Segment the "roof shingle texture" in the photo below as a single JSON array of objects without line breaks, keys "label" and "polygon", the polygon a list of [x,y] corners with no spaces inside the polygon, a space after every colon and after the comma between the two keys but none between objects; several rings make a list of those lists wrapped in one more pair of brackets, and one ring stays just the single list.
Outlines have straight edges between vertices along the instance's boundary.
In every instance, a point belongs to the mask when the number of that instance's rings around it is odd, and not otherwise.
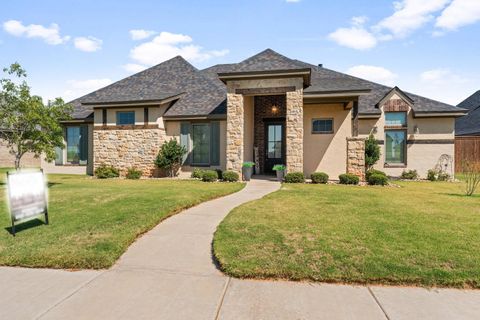
[{"label": "roof shingle texture", "polygon": [[[96,103],[135,102],[159,100],[182,94],[179,98],[166,113],[166,117],[222,115],[226,114],[226,86],[218,77],[218,73],[252,72],[265,71],[302,69],[311,68],[311,85],[304,90],[305,94],[339,91],[371,90],[368,94],[359,97],[359,113],[364,114],[380,114],[380,110],[375,106],[392,88],[328,69],[285,57],[270,49],[268,49],[239,63],[216,65],[203,70],[198,70],[181,57],[176,57],[146,70],[126,78],[71,102],[74,107],[73,117],[77,119],[92,116],[93,107],[81,103]],[[423,112],[453,112],[462,110],[453,106],[409,93],[405,93],[414,101],[414,111]]]},{"label": "roof shingle texture", "polygon": [[480,90],[479,90],[466,99],[457,106],[461,108],[468,109],[468,114],[462,117],[456,119],[455,130],[456,135],[480,135]]}]

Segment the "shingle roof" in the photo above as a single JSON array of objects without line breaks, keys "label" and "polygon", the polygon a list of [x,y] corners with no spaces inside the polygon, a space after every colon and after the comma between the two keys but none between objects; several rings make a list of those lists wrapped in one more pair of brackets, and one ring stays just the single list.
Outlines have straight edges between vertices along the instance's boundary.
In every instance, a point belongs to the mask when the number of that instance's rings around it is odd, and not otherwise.
[{"label": "shingle roof", "polygon": [[455,129],[456,135],[480,135],[480,90],[479,90],[466,99],[457,106],[461,108],[468,109],[468,114],[462,117],[456,119]]},{"label": "shingle roof", "polygon": [[[164,115],[168,117],[217,115],[226,113],[226,86],[218,78],[219,73],[253,72],[264,71],[311,69],[311,85],[303,91],[307,94],[337,91],[370,91],[367,95],[359,96],[359,114],[367,114],[378,115],[381,111],[375,106],[392,88],[328,69],[283,56],[270,49],[267,49],[239,63],[216,65],[203,70],[198,70],[181,57],[176,57],[144,71],[126,78],[71,102],[75,106],[74,118],[83,118],[91,116],[93,109],[84,103],[133,102],[155,100],[160,100],[179,94],[183,94]],[[458,112],[462,110],[453,106],[406,92],[409,97],[414,101],[414,112]]]}]

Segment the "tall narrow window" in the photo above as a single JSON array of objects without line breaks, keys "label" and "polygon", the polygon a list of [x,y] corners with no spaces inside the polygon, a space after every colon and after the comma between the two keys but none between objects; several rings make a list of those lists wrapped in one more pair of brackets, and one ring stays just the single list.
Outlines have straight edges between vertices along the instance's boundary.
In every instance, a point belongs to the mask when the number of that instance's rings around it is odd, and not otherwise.
[{"label": "tall narrow window", "polygon": [[135,112],[133,111],[118,111],[116,115],[116,125],[135,125]]},{"label": "tall narrow window", "polygon": [[192,165],[210,165],[210,124],[192,124],[192,143],[193,141],[192,150]]},{"label": "tall narrow window", "polygon": [[395,164],[400,165],[406,163],[406,130],[389,130],[385,132],[386,137],[385,150],[385,160],[386,164]]},{"label": "tall narrow window", "polygon": [[72,164],[86,165],[88,157],[88,126],[70,126],[72,127],[67,127],[66,131],[67,153],[67,163]]}]

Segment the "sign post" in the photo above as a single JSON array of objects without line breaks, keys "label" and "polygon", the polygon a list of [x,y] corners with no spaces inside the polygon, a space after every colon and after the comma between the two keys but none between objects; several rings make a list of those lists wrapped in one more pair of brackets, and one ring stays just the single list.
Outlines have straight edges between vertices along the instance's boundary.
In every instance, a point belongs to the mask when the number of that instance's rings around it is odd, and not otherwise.
[{"label": "sign post", "polygon": [[7,172],[8,194],[13,236],[15,236],[15,223],[18,222],[29,220],[39,215],[44,215],[45,220],[45,224],[49,225],[47,202],[47,191],[44,177],[43,170],[37,171],[29,171]]}]

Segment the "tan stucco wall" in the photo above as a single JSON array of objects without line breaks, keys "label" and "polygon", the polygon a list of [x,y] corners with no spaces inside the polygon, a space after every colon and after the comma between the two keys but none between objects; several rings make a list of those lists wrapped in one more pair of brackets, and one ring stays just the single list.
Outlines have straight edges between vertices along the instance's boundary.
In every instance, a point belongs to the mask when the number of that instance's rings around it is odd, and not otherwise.
[{"label": "tan stucco wall", "polygon": [[[376,169],[381,170],[392,176],[400,176],[403,170],[417,170],[420,176],[425,178],[428,170],[434,168],[441,155],[446,154],[454,157],[454,144],[439,144],[431,143],[427,144],[407,144],[407,168],[389,168],[384,166],[385,160],[384,155],[385,145],[381,145],[381,158],[375,166]],[[412,110],[409,110],[407,117],[407,140],[454,140],[454,134],[455,118],[451,117],[423,118],[414,118]],[[367,137],[375,126],[377,132],[373,135],[379,140],[385,141],[385,133],[384,129],[385,123],[385,117],[382,109],[382,116],[378,119],[359,119],[359,135],[362,137]]]},{"label": "tan stucco wall", "polygon": [[245,119],[244,124],[244,161],[249,161],[254,162],[254,150],[253,152],[254,144],[254,97],[244,97],[244,115]]},{"label": "tan stucco wall", "polygon": [[[111,107],[107,108],[107,125],[116,125],[116,113],[119,111],[124,111],[126,112],[131,111],[135,111],[135,125],[144,125],[144,108],[148,107],[149,111],[148,124],[153,124],[157,123],[159,126],[159,128],[164,128],[163,115],[167,108],[169,104],[163,104],[158,106],[151,106],[129,107],[119,108]],[[95,126],[99,126],[103,125],[103,121],[102,116],[103,112],[102,109],[94,108],[94,122]]]},{"label": "tan stucco wall", "polygon": [[[15,157],[9,153],[9,149],[4,139],[0,139],[0,167],[15,167]],[[22,158],[20,164],[23,167],[40,167],[41,162],[41,158],[34,158],[33,154],[27,153]]]},{"label": "tan stucco wall", "polygon": [[[318,171],[325,172],[329,175],[331,179],[337,179],[340,174],[345,173],[346,169],[346,156],[347,149],[346,142],[346,138],[351,136],[352,125],[351,118],[351,110],[344,110],[343,104],[305,104],[304,109],[304,172],[306,176]],[[334,122],[334,134],[312,134],[312,120],[318,118],[333,118]]]},{"label": "tan stucco wall", "polygon": [[265,88],[286,87],[294,86],[296,90],[303,89],[303,78],[299,77],[295,77],[291,78],[271,79],[238,80],[229,80],[227,84],[227,93],[235,93],[236,89],[261,88]]}]

